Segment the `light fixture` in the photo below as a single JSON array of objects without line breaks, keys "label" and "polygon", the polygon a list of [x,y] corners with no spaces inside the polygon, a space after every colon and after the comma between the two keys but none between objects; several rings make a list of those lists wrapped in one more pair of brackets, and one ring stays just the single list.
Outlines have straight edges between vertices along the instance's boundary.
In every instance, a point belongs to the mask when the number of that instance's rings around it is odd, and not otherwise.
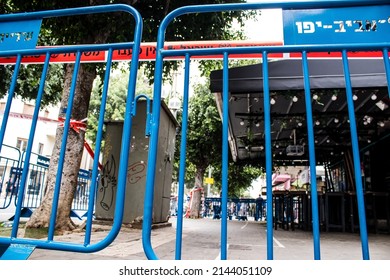
[{"label": "light fixture", "polygon": [[372,94],[371,98],[372,100],[376,100],[377,98],[376,94],[374,94],[376,93]]},{"label": "light fixture", "polygon": [[294,96],[292,100],[293,102],[297,102],[298,101],[298,97],[296,96]]},{"label": "light fixture", "polygon": [[353,95],[353,99],[355,102],[358,98],[358,96],[357,95]]},{"label": "light fixture", "polygon": [[276,102],[274,98],[271,98],[270,103],[272,105],[274,105]]},{"label": "light fixture", "polygon": [[335,118],[334,121],[335,123],[339,123],[339,119],[337,118]]},{"label": "light fixture", "polygon": [[258,127],[260,126],[260,123],[258,122],[256,122],[255,126]]},{"label": "light fixture", "polygon": [[338,100],[337,99],[337,95],[332,95],[331,99],[334,101]]},{"label": "light fixture", "polygon": [[385,125],[383,121],[379,121],[381,122],[378,122],[378,124],[380,127],[384,127],[384,125]]},{"label": "light fixture", "polygon": [[318,95],[316,94],[313,95],[313,100],[317,100],[318,99]]},{"label": "light fixture", "polygon": [[242,126],[246,123],[242,120],[240,122],[241,127]]},{"label": "light fixture", "polygon": [[298,126],[302,126],[302,122],[298,122]]},{"label": "light fixture", "polygon": [[381,100],[377,102],[376,105],[377,107],[383,111],[388,108],[388,105]]},{"label": "light fixture", "polygon": [[315,123],[317,126],[320,125],[320,121],[318,120],[317,119]]}]

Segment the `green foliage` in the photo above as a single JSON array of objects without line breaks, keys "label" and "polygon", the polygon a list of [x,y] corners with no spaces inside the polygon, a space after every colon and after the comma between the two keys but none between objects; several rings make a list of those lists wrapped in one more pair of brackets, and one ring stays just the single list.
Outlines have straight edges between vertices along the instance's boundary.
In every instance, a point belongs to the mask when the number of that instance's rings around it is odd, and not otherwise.
[{"label": "green foliage", "polygon": [[[41,75],[43,67],[42,65],[30,64],[32,65],[21,65],[15,89],[15,93],[24,100],[35,100],[41,83]],[[61,65],[53,64],[49,68],[46,78],[43,98],[41,107],[45,107],[52,104],[59,102],[62,91],[64,80],[64,70]],[[7,65],[0,65],[0,87],[0,98],[4,97],[8,93],[8,89],[10,88],[12,76],[14,72],[13,66]]]},{"label": "green foliage", "polygon": [[[222,131],[222,124],[215,100],[207,85],[197,84],[194,89],[194,95],[190,98],[189,109],[188,129],[186,134],[187,138],[187,150],[186,173],[185,181],[188,187],[193,186],[194,178],[197,170],[205,172],[208,166],[213,166],[213,175],[215,183],[215,187],[219,190],[221,189]],[[262,170],[258,167],[238,164],[231,161],[229,164],[229,197],[240,197],[244,191],[250,187],[253,180],[257,178],[262,174]],[[178,177],[180,149],[177,149],[175,156],[174,172],[176,180]],[[180,147],[181,135],[181,131],[178,132],[176,143],[176,147]],[[181,122],[181,116],[178,121]]]},{"label": "green foliage", "polygon": [[[248,164],[241,164],[230,161],[228,165],[229,172],[228,173],[228,196],[233,198],[237,198],[242,197],[244,192],[250,187],[253,181],[263,174],[262,168]],[[222,170],[220,162],[215,168],[213,172],[214,181],[215,183],[215,187],[220,191],[222,187],[221,183],[222,177]]]}]

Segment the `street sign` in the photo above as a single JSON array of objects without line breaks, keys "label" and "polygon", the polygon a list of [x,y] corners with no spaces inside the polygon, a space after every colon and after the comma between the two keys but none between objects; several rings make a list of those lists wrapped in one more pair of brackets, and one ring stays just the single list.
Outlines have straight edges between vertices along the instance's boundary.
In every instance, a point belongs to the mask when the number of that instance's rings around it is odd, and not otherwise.
[{"label": "street sign", "polygon": [[208,177],[206,178],[205,179],[205,183],[208,184],[214,184],[214,178],[210,178]]},{"label": "street sign", "polygon": [[390,34],[390,5],[385,5],[381,6],[374,6],[322,9],[287,10],[283,10],[284,42],[285,45],[304,45],[335,44],[358,43],[379,43],[383,42],[383,38],[388,38]]}]

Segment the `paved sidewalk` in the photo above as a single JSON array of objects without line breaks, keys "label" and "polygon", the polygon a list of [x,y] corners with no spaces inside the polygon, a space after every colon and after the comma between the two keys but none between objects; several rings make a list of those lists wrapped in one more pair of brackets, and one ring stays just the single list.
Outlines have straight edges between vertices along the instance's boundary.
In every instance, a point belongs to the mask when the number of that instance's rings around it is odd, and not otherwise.
[{"label": "paved sidewalk", "polygon": [[[147,260],[143,250],[141,236],[142,232],[141,229],[132,228],[123,226],[120,232],[112,244],[100,251],[93,253],[82,253],[51,250],[35,249],[29,259],[32,260],[94,260],[113,260],[117,259],[128,260]],[[175,230],[169,222],[152,230],[152,237],[151,237],[153,246],[157,247],[175,239]],[[91,244],[94,244],[105,238],[112,227],[96,224],[94,224],[94,231],[91,237]],[[82,244],[84,239],[84,232],[77,232],[54,237],[56,241],[73,242],[71,243]]]}]

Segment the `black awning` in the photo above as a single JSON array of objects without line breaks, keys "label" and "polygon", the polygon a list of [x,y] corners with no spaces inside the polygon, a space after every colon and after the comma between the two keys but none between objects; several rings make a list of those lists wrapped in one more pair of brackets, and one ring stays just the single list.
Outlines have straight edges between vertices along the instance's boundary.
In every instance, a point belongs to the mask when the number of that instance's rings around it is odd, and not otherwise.
[{"label": "black awning", "polygon": [[[308,63],[310,75],[310,83],[312,89],[321,89],[344,88],[345,82],[342,59],[309,59]],[[301,59],[288,59],[286,60],[273,61],[268,63],[269,81],[270,90],[292,90],[303,89],[303,76],[302,63]],[[384,64],[382,59],[372,58],[374,59],[349,59],[349,64],[352,86],[356,88],[369,87],[386,87],[387,83],[384,68]],[[262,64],[255,64],[253,65],[238,67],[229,69],[229,88],[231,92],[240,93],[244,93],[261,92],[263,88],[263,75]],[[212,71],[210,76],[211,84],[210,88],[212,92],[222,92],[222,70]]]},{"label": "black awning", "polygon": [[[297,160],[308,160],[306,110],[303,77],[302,63],[301,59],[288,59],[269,62],[268,67],[271,102],[271,132],[273,148],[274,162],[283,162],[287,164]],[[327,162],[330,156],[336,160],[341,158],[351,146],[350,128],[345,89],[345,80],[342,59],[308,59],[311,92],[312,98],[313,121],[316,144],[316,157],[319,162]],[[234,159],[239,161],[254,160],[258,162],[264,157],[264,121],[263,78],[262,63],[246,66],[229,68],[229,119],[230,147]],[[390,105],[385,68],[382,59],[353,58],[348,60],[354,99],[354,105],[359,137],[359,146],[362,150],[390,134]],[[210,90],[215,93],[218,107],[222,112],[222,70],[212,71],[210,78]],[[290,146],[304,146],[304,153],[292,155],[285,150]]]}]

